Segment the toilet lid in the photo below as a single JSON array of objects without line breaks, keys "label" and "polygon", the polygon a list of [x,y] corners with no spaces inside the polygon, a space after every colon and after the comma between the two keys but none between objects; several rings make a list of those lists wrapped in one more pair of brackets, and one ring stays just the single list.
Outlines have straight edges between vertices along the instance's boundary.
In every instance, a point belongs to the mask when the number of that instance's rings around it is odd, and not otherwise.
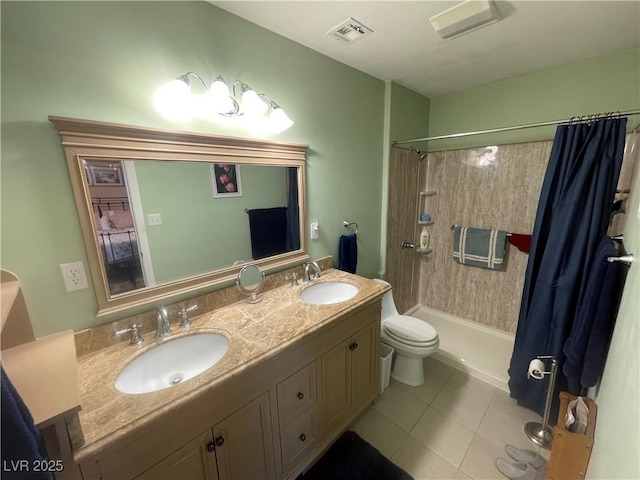
[{"label": "toilet lid", "polygon": [[428,323],[410,316],[399,315],[386,320],[383,325],[383,328],[390,337],[398,339],[400,341],[415,345],[430,345],[438,342],[438,335],[435,329]]}]

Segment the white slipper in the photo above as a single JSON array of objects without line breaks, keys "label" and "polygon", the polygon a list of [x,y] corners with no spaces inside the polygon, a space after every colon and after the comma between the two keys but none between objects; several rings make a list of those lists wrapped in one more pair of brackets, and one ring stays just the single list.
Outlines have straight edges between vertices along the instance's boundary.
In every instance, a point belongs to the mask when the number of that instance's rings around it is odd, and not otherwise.
[{"label": "white slipper", "polygon": [[546,459],[544,458],[538,453],[532,450],[520,449],[513,445],[508,444],[505,446],[505,450],[508,455],[517,462],[522,462],[530,464],[534,468],[539,470],[544,468],[546,465]]},{"label": "white slipper", "polygon": [[523,462],[512,463],[502,458],[497,458],[495,462],[496,468],[504,475],[511,480],[536,480],[538,473],[530,464]]}]

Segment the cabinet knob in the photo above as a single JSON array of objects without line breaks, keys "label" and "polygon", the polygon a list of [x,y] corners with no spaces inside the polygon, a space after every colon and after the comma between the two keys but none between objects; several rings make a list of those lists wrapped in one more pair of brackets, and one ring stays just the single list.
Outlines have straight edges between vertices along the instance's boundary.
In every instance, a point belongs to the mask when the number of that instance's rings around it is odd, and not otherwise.
[{"label": "cabinet knob", "polygon": [[299,437],[299,438],[303,443],[306,439],[306,435],[303,433],[301,433]]},{"label": "cabinet knob", "polygon": [[353,343],[349,346],[349,349],[352,351],[358,348],[358,344],[355,342]]},{"label": "cabinet knob", "polygon": [[210,452],[214,452],[215,450],[215,443],[213,442],[211,442],[207,444],[207,451]]},{"label": "cabinet knob", "polygon": [[297,393],[297,398],[301,400],[304,398],[304,393],[300,392]]},{"label": "cabinet knob", "polygon": [[225,441],[223,437],[221,436],[215,439],[215,445],[219,447],[221,447],[224,443]]}]

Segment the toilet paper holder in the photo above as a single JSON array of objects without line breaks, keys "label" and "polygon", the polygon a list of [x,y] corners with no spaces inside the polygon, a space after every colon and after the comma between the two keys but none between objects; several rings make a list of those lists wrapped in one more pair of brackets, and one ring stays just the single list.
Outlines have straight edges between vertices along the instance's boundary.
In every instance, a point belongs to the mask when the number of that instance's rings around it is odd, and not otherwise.
[{"label": "toilet paper holder", "polygon": [[541,447],[546,449],[550,449],[553,437],[548,424],[552,399],[557,372],[557,368],[558,362],[553,356],[544,355],[535,357],[538,361],[551,360],[551,370],[535,372],[543,376],[539,377],[533,376],[530,378],[541,379],[548,375],[550,376],[542,424],[539,422],[529,422],[525,424],[524,431],[529,440]]}]

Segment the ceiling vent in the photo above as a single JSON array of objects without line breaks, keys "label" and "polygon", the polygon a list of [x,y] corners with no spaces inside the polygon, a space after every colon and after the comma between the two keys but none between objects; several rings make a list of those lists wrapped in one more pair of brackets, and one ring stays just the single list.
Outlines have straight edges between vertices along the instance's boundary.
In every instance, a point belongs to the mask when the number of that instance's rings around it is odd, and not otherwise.
[{"label": "ceiling vent", "polygon": [[496,22],[502,19],[494,4],[491,0],[468,0],[430,18],[430,21],[433,27],[440,36],[445,39],[464,34],[482,27]]},{"label": "ceiling vent", "polygon": [[349,18],[326,33],[326,35],[339,41],[344,44],[351,44],[373,33],[373,31],[358,21],[353,18]]}]

